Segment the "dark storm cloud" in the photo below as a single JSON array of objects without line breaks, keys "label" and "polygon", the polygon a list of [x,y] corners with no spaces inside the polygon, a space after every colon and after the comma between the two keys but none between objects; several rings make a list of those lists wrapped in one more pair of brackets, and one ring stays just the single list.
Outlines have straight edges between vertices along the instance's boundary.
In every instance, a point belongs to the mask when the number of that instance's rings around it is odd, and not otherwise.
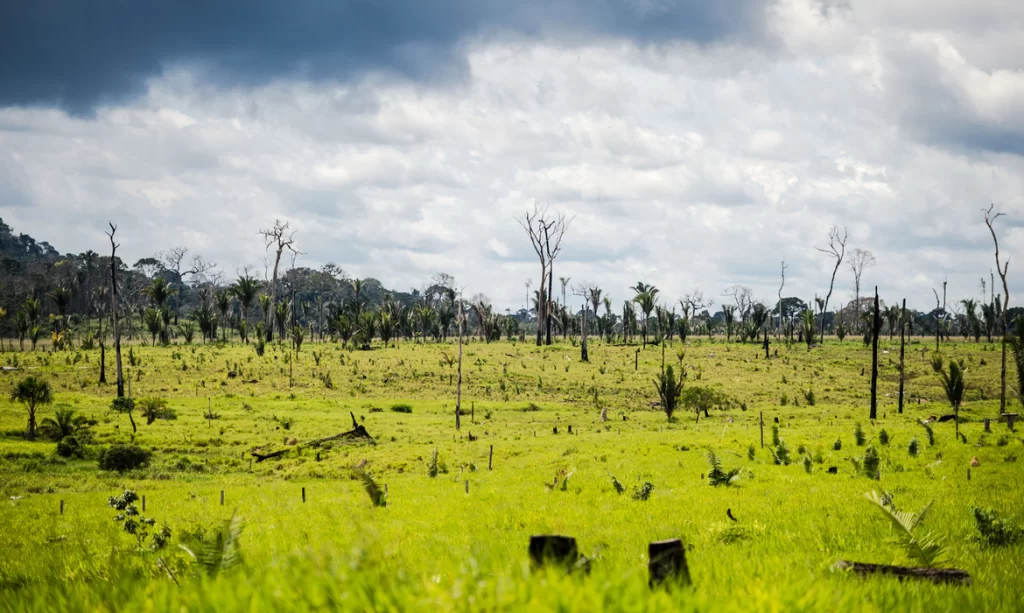
[{"label": "dark storm cloud", "polygon": [[345,79],[376,69],[419,80],[457,78],[465,64],[457,46],[468,37],[501,33],[558,38],[624,37],[643,42],[686,40],[704,43],[737,36],[761,38],[764,0],[709,2],[705,0],[295,0],[290,2],[267,0],[95,0],[12,0],[0,3],[0,106],[56,105],[76,113],[87,113],[98,104],[121,101],[144,90],[146,79],[178,64],[199,65],[219,84],[260,84],[276,78],[294,76],[316,80]]}]

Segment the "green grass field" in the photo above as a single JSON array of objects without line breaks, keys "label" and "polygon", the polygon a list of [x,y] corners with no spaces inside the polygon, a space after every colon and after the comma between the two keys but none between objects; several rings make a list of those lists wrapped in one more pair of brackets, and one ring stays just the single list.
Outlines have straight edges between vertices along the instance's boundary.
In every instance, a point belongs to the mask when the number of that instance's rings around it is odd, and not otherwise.
[{"label": "green grass field", "polygon": [[[878,420],[868,420],[871,350],[858,341],[829,341],[823,349],[777,343],[777,356],[767,361],[760,346],[695,339],[664,348],[591,344],[589,365],[579,362],[579,350],[568,343],[542,348],[529,344],[472,342],[465,347],[462,428],[455,427],[454,344],[413,343],[361,352],[307,342],[292,364],[287,349],[270,345],[262,358],[249,346],[131,347],[137,364],[126,367],[133,397],[164,397],[178,417],[147,425],[136,411],[135,443],[155,452],[150,466],[123,474],[98,470],[97,450],[133,438],[128,416],[109,409],[115,386],[97,386],[99,351],[0,353],[2,389],[0,407],[0,609],[16,611],[147,610],[461,610],[654,611],[697,610],[1015,611],[1024,608],[1024,544],[993,546],[980,541],[972,507],[992,507],[1018,526],[1024,526],[1024,482],[1016,456],[1024,454],[1021,435],[994,421],[987,435],[981,419],[999,414],[999,352],[996,344],[952,342],[941,346],[944,357],[963,358],[969,370],[960,427],[967,443],[954,439],[954,422],[935,423],[933,446],[918,419],[952,412],[930,364],[934,340],[916,339],[907,345],[906,408],[897,415],[899,346],[884,339],[879,348]],[[858,577],[831,570],[837,560],[910,565],[884,515],[864,497],[872,490],[889,494],[901,511],[935,503],[920,529],[942,537],[947,550],[941,566],[967,570],[974,582],[962,587]],[[14,383],[31,373],[52,383],[55,404],[40,408],[41,419],[63,404],[97,420],[87,458],[66,461],[49,441],[25,442],[26,410],[6,398]],[[666,364],[688,367],[687,386],[710,385],[733,398],[736,406],[700,417],[681,409],[672,424],[653,403],[663,356]],[[146,515],[171,528],[171,542],[161,551],[140,550],[115,520],[106,499],[128,488],[146,496]],[[570,534],[593,563],[590,575],[531,570],[526,545],[533,534]],[[177,544],[207,539],[233,514],[243,519],[239,565],[211,576]],[[648,586],[647,543],[666,538],[683,538],[694,586],[651,590]],[[352,429],[350,411],[377,444],[327,443],[316,449],[301,443]],[[743,469],[732,487],[708,485],[708,450],[716,451],[726,469]],[[388,489],[387,507],[374,507],[353,470],[359,465]],[[877,482],[855,467],[871,446],[882,456]],[[770,450],[775,420],[793,462],[777,466]],[[292,451],[264,462],[250,461],[255,448]],[[648,500],[633,500],[632,491],[646,481],[655,487]],[[859,423],[867,441],[859,447],[853,434]],[[436,449],[439,475],[427,474]],[[113,355],[107,355],[107,376],[113,382]],[[920,445],[916,458],[907,451],[912,438]],[[611,474],[626,488],[618,495]],[[764,413],[764,449],[758,424]],[[402,402],[412,413],[390,410]]]}]

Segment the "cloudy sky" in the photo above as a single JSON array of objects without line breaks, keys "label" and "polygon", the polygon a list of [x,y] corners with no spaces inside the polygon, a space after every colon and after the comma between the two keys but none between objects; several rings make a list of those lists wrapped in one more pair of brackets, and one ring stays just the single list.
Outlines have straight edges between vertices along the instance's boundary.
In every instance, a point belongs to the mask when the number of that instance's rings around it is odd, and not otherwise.
[{"label": "cloudy sky", "polygon": [[[935,307],[932,289],[948,278],[950,300],[978,296],[995,263],[981,209],[993,203],[1008,216],[997,221],[1004,256],[1011,255],[1011,295],[1024,293],[1024,3],[1001,0],[728,0],[294,0],[209,0],[205,2],[39,0],[0,3],[0,218],[62,251],[105,250],[107,220],[118,223],[124,257],[131,261],[180,244],[217,261],[229,275],[247,264],[262,270],[265,252],[257,230],[278,218],[291,222],[306,267],[335,261],[349,273],[402,289],[422,286],[434,272],[452,273],[470,295],[482,291],[501,309],[523,305],[526,279],[539,280],[539,267],[515,217],[538,201],[574,217],[554,274],[597,283],[618,305],[637,281],[656,284],[669,301],[697,289],[721,302],[723,289],[739,283],[773,305],[783,258],[788,264],[785,294],[809,299],[827,290],[832,264],[821,252],[832,224],[849,227],[848,249],[869,249],[878,258],[863,282],[923,310]],[[852,275],[844,263],[835,296],[853,298]]]}]

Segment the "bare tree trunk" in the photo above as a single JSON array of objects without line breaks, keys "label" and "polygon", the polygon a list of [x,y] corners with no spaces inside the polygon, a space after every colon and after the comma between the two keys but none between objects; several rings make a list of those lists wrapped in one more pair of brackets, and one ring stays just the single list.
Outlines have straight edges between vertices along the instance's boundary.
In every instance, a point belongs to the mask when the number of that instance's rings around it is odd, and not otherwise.
[{"label": "bare tree trunk", "polygon": [[903,411],[904,399],[905,363],[904,359],[905,355],[905,330],[906,300],[904,297],[902,304],[899,325],[900,323],[900,339],[901,343],[900,350],[899,381],[899,398],[898,413],[902,415]]},{"label": "bare tree trunk", "polygon": [[115,352],[117,387],[117,397],[120,398],[124,397],[124,383],[120,342],[120,330],[118,312],[118,296],[116,272],[116,250],[118,246],[114,241],[114,236],[117,227],[110,223],[111,230],[108,234],[112,247],[111,264],[111,289],[112,311],[113,340]]},{"label": "bare tree trunk", "polygon": [[870,419],[877,419],[877,387],[878,365],[878,339],[880,328],[879,299],[876,285],[875,291],[874,308],[871,333],[872,335],[872,367],[870,397]]},{"label": "bare tree trunk", "polygon": [[[1001,382],[1000,405],[1000,414],[1006,413],[1006,366],[1007,324],[1006,316],[1009,300],[1009,295],[1007,279],[1009,260],[1001,265],[998,241],[992,225],[1003,213],[991,216],[994,204],[985,212],[985,221],[991,233],[995,248],[996,270],[1000,275],[1004,291],[1003,300],[1003,306],[1000,317],[1002,326],[1000,333],[1002,339],[1001,348]],[[993,280],[993,292],[994,290],[994,278]]]},{"label": "bare tree trunk", "polygon": [[461,402],[462,369],[463,353],[463,329],[464,315],[462,309],[462,302],[460,299],[458,309],[458,355],[457,378],[457,395],[455,413],[455,426],[457,431],[460,430]]},{"label": "bare tree trunk", "polygon": [[585,298],[582,320],[581,347],[581,361],[585,362],[589,361],[587,345],[587,326],[588,304]]},{"label": "bare tree trunk", "polygon": [[[548,290],[546,298],[550,300],[553,293],[553,258],[549,260],[548,283]],[[551,317],[546,317],[546,338],[545,345],[552,345],[552,326]]]}]

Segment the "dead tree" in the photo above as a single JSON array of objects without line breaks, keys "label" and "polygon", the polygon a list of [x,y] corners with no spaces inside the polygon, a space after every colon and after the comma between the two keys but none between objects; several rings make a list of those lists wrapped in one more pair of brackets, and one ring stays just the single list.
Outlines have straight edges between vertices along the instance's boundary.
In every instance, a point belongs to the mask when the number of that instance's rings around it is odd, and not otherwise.
[{"label": "dead tree", "polygon": [[528,211],[516,219],[527,232],[541,265],[541,277],[539,286],[537,306],[537,346],[542,345],[542,337],[546,337],[546,344],[551,345],[551,323],[548,311],[550,298],[553,288],[553,263],[561,251],[561,241],[571,222],[562,213],[550,218],[549,208],[535,202],[533,212]]},{"label": "dead tree", "polygon": [[999,213],[992,215],[994,208],[994,203],[987,210],[983,210],[986,224],[989,229],[993,239],[995,250],[996,270],[1000,275],[1004,291],[1001,313],[1001,326],[1000,334],[1002,338],[1001,357],[1001,381],[1000,404],[1000,414],[1006,413],[1006,380],[1007,326],[1006,315],[1008,307],[1009,297],[1007,278],[1009,259],[1003,264],[1000,259],[998,240],[993,225],[996,220],[1005,214]]},{"label": "dead tree", "polygon": [[819,251],[835,258],[836,262],[831,278],[829,290],[824,300],[821,310],[821,320],[820,329],[821,343],[824,344],[825,313],[828,307],[828,303],[833,292],[834,282],[837,272],[841,265],[845,255],[845,248],[848,235],[847,229],[844,226],[841,237],[838,225],[830,228],[828,248],[815,248]]},{"label": "dead tree", "polygon": [[899,398],[898,413],[903,414],[904,397],[905,367],[905,355],[906,299],[903,298],[899,321],[900,329],[900,354],[899,377]]},{"label": "dead tree", "polygon": [[188,247],[179,246],[162,253],[158,256],[163,262],[165,269],[174,273],[179,292],[174,296],[175,306],[175,315],[174,324],[178,325],[181,301],[184,297],[184,293],[187,287],[184,282],[184,276],[192,276],[201,275],[216,267],[216,263],[206,261],[198,254],[193,255],[191,267],[183,271],[182,263],[188,253]]},{"label": "dead tree", "polygon": [[273,313],[276,305],[276,288],[279,265],[283,252],[287,249],[295,255],[299,254],[294,245],[294,231],[289,232],[290,223],[276,220],[272,229],[263,229],[258,232],[265,238],[266,247],[268,251],[273,247],[275,256],[270,288],[270,306],[265,314],[267,341],[272,340],[274,321]]},{"label": "dead tree", "polygon": [[462,369],[463,355],[463,333],[465,318],[465,314],[463,310],[463,302],[460,291],[458,302],[457,327],[458,325],[458,355],[457,378],[457,394],[455,412],[455,426],[457,431],[460,430],[461,402]]},{"label": "dead tree", "polygon": [[124,397],[124,382],[122,364],[120,341],[120,330],[118,310],[118,291],[116,271],[117,271],[116,249],[120,246],[114,241],[114,235],[117,228],[110,222],[110,232],[106,233],[109,237],[112,249],[112,254],[110,259],[111,271],[112,328],[115,353],[117,389],[117,397],[120,398]]},{"label": "dead tree", "polygon": [[788,267],[784,258],[781,263],[781,281],[778,293],[778,317],[777,336],[781,336],[782,332],[782,292],[785,282],[785,272]]},{"label": "dead tree", "polygon": [[877,286],[875,287],[874,310],[872,320],[872,365],[870,395],[870,414],[869,418],[873,420],[877,418],[877,389],[878,367],[878,339],[881,328],[881,324]]},{"label": "dead tree", "polygon": [[854,275],[855,287],[855,325],[860,326],[859,301],[859,291],[862,275],[865,269],[875,265],[876,259],[870,251],[858,248],[852,252],[849,264]]}]

